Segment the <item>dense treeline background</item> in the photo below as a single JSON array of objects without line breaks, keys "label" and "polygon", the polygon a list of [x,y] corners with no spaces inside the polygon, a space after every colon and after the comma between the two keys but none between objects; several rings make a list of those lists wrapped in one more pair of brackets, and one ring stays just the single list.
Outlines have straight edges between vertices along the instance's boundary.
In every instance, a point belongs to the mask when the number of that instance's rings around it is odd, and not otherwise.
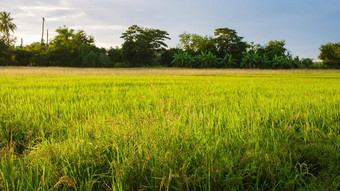
[{"label": "dense treeline background", "polygon": [[5,12],[1,12],[0,17],[0,66],[56,66],[79,67],[155,67],[159,66],[170,67],[205,68],[249,68],[272,69],[311,68],[340,68],[340,43],[329,43],[321,46],[319,58],[324,62],[315,64],[312,59],[295,57],[286,49],[284,40],[273,40],[263,45],[247,42],[232,29],[226,28],[221,28],[215,29],[213,36],[202,36],[195,34],[184,33],[180,35],[180,44],[175,48],[169,48],[164,40],[170,40],[168,32],[159,29],[145,28],[140,26],[134,25],[128,28],[120,37],[125,40],[121,47],[118,47],[106,49],[95,46],[94,41],[94,37],[86,34],[83,30],[76,31],[65,26],[56,29],[57,34],[53,39],[48,39],[49,43],[43,41],[24,46],[14,46],[16,39],[10,34],[16,30],[16,26],[12,21],[10,13]]}]

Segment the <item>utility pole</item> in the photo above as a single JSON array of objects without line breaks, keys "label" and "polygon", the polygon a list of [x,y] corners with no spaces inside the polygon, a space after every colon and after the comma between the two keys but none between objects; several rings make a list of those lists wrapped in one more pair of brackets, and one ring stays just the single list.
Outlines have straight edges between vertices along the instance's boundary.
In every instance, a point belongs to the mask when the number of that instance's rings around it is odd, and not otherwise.
[{"label": "utility pole", "polygon": [[23,48],[23,38],[21,38],[21,43],[20,47]]},{"label": "utility pole", "polygon": [[43,16],[42,21],[43,19],[42,26],[42,33],[41,42],[41,46],[43,46],[44,41],[43,36],[44,38],[44,25],[45,19]]},{"label": "utility pole", "polygon": [[48,40],[48,30],[47,28],[47,33],[46,46],[46,53],[48,50],[48,45],[49,47]]}]

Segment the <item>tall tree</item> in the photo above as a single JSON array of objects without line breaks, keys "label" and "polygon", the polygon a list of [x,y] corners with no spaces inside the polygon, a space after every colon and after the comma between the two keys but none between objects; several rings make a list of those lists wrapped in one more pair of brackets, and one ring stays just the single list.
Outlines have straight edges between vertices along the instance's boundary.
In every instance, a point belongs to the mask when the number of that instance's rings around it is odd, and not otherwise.
[{"label": "tall tree", "polygon": [[323,45],[319,48],[320,52],[319,58],[322,60],[325,65],[333,67],[340,67],[340,42],[334,43],[329,42],[329,43]]},{"label": "tall tree", "polygon": [[217,49],[217,53],[216,53],[218,57],[222,58],[227,54],[231,55],[239,62],[240,62],[242,58],[242,54],[246,51],[247,45],[247,43],[243,41],[243,37],[238,36],[236,31],[232,29],[226,28],[217,28],[219,29],[215,29],[214,35],[215,35],[214,41],[215,41]]},{"label": "tall tree", "polygon": [[286,48],[284,47],[285,45],[285,41],[283,40],[279,41],[275,40],[273,41],[269,41],[267,45],[264,46],[264,52],[267,57],[272,60],[273,58],[274,60],[275,56],[280,57],[280,56],[287,57],[288,53]]},{"label": "tall tree", "polygon": [[0,38],[0,66],[9,65],[11,60],[11,54],[9,48],[9,47],[6,42],[7,42],[4,38]]},{"label": "tall tree", "polygon": [[5,40],[7,44],[8,45],[9,45],[11,40],[10,39],[10,32],[14,32],[14,29],[15,31],[17,27],[12,21],[14,20],[11,17],[10,13],[4,12],[0,12],[0,32],[3,33]]},{"label": "tall tree", "polygon": [[208,51],[215,53],[216,51],[216,47],[214,41],[214,39],[210,36],[201,36],[197,34],[193,34],[187,33],[186,32],[179,35],[180,41],[180,47],[185,50],[190,52],[193,51],[197,53],[201,54],[201,52],[210,52]]},{"label": "tall tree", "polygon": [[180,47],[181,49],[186,50],[190,49],[191,39],[191,34],[186,32],[183,33],[179,35]]},{"label": "tall tree", "polygon": [[83,44],[90,46],[94,45],[94,38],[91,36],[87,36],[84,31],[80,30],[77,32],[65,26],[60,27],[56,30],[57,34],[51,41],[49,47],[47,56],[49,56],[49,65],[54,66],[81,66],[81,59],[79,56],[79,47]]},{"label": "tall tree", "polygon": [[69,29],[68,27],[64,26],[60,27],[56,30],[57,34],[54,38],[54,39],[51,40],[50,45],[51,50],[55,50],[66,49],[70,51],[71,52],[77,52],[80,47],[82,44],[89,45],[94,45],[94,38],[91,36],[87,36],[85,32],[83,30],[79,30],[79,31],[75,33],[74,29]]},{"label": "tall tree", "polygon": [[167,32],[158,29],[146,28],[135,25],[128,27],[126,32],[122,34],[121,38],[123,38],[124,42],[122,48],[122,54],[124,59],[129,62],[131,66],[136,66],[149,65],[154,63],[156,55],[160,56],[160,51],[164,50],[167,46],[165,42],[166,39],[170,39]]}]

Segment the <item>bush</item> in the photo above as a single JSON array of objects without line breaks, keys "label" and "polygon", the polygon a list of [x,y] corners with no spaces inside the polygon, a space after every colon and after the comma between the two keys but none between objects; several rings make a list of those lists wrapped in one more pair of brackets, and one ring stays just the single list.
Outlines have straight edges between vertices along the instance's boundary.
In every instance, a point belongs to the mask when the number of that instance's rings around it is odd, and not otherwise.
[{"label": "bush", "polygon": [[110,60],[110,62],[115,63],[121,62],[123,61],[122,54],[122,49],[121,49],[118,47],[113,48],[111,47],[107,52],[108,56]]},{"label": "bush", "polygon": [[3,38],[0,38],[0,66],[5,66],[10,65],[11,59],[11,54],[9,50],[10,47],[7,45],[6,44]]},{"label": "bush", "polygon": [[99,58],[101,65],[101,67],[109,67],[113,66],[111,64],[110,58],[105,53],[101,53],[99,54]]},{"label": "bush", "polygon": [[218,67],[223,60],[224,59],[217,58],[217,56],[210,52],[210,51],[208,52],[201,52],[201,54],[194,57],[194,63],[195,63],[194,67],[199,68],[214,68]]},{"label": "bush", "polygon": [[172,62],[174,58],[174,56],[175,54],[183,52],[183,50],[179,48],[169,48],[171,49],[164,50],[161,55],[160,64],[164,66],[172,67],[174,66]]},{"label": "bush", "polygon": [[87,45],[83,44],[84,45],[81,45],[78,52],[81,59],[81,65],[79,66],[86,67],[101,67],[106,64],[107,65],[110,63],[109,58],[104,54],[100,54],[100,56],[90,49],[92,49],[97,50]]},{"label": "bush", "polygon": [[314,62],[313,64],[308,67],[311,69],[325,69],[328,67],[326,65],[321,62]]},{"label": "bush", "polygon": [[35,66],[51,66],[50,61],[50,53],[41,53],[39,54],[33,54],[32,58],[31,59],[31,63]]},{"label": "bush", "polygon": [[33,54],[32,52],[20,49],[16,49],[12,51],[13,56],[12,65],[17,66],[26,66],[30,64],[31,62],[32,56],[33,58]]},{"label": "bush", "polygon": [[65,48],[66,49],[60,49],[52,51],[51,51],[46,55],[48,59],[48,66],[60,66],[73,67],[77,67],[81,66],[81,60],[78,53],[76,52],[72,52]]},{"label": "bush", "polygon": [[301,64],[307,68],[309,68],[313,63],[313,59],[309,58],[305,58],[301,59]]},{"label": "bush", "polygon": [[227,53],[224,57],[220,63],[220,67],[223,68],[234,68],[238,67],[237,62],[237,60],[233,58],[233,56],[232,55]]},{"label": "bush", "polygon": [[100,67],[102,64],[100,60],[98,55],[92,51],[83,59],[83,65],[87,67]]},{"label": "bush", "polygon": [[130,67],[130,65],[126,63],[120,62],[115,62],[117,63],[113,63],[113,67],[116,68],[125,68]]},{"label": "bush", "polygon": [[173,61],[170,63],[174,66],[177,67],[183,67],[192,68],[194,64],[195,60],[193,56],[192,56],[186,52],[182,52],[175,54],[173,57]]},{"label": "bush", "polygon": [[294,67],[294,66],[287,57],[282,56],[278,56],[276,54],[273,60],[273,68],[276,69],[290,69]]}]

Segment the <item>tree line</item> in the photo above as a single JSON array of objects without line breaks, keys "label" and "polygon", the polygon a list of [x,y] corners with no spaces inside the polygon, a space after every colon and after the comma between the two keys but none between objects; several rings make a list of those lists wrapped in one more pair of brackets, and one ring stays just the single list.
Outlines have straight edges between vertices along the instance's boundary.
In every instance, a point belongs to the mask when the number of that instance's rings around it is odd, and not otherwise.
[{"label": "tree line", "polygon": [[164,40],[170,40],[169,34],[165,31],[159,29],[147,28],[136,25],[130,26],[120,37],[125,40],[121,47],[112,47],[108,49],[97,47],[94,43],[94,37],[86,34],[83,30],[76,31],[65,26],[56,29],[57,35],[46,43],[42,41],[33,43],[25,46],[14,46],[16,38],[11,35],[17,28],[8,12],[0,12],[0,66],[24,66],[28,65],[37,66],[56,66],[79,67],[152,67],[156,66],[175,67],[198,68],[249,68],[272,69],[311,68],[340,68],[340,42],[321,45],[319,58],[324,62],[315,64],[311,58],[301,58],[294,56],[286,49],[284,40],[273,40],[263,45],[247,42],[232,29],[228,28],[219,28],[215,30],[212,36],[207,35],[203,36],[196,34],[184,33],[179,35],[179,45],[175,48],[169,48]]}]

